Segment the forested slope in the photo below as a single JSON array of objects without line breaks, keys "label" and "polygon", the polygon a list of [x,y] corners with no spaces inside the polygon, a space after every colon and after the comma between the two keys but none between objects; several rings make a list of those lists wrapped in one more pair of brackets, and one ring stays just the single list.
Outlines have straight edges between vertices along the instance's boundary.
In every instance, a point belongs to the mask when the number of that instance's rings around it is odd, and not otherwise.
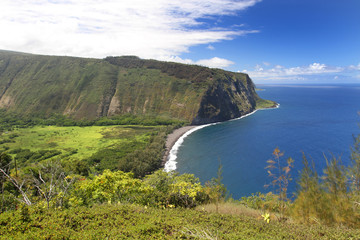
[{"label": "forested slope", "polygon": [[162,116],[184,120],[194,124],[200,124],[226,120],[241,116],[254,110],[256,106],[256,102],[259,98],[255,91],[253,82],[246,74],[230,72],[218,69],[212,69],[199,66],[140,59],[132,56],[120,57],[108,57],[104,59],[91,59],[71,57],[46,56],[4,51],[0,51],[0,108],[27,116],[36,116],[45,117],[55,114],[62,114],[77,119],[95,119],[100,117],[125,114]]}]

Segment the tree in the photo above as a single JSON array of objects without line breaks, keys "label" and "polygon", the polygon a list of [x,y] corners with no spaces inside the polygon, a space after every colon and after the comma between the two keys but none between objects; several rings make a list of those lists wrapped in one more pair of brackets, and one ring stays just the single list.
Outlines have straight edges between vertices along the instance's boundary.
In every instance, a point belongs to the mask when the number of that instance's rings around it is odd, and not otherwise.
[{"label": "tree", "polygon": [[143,187],[142,180],[134,178],[133,173],[125,173],[121,171],[112,172],[108,170],[104,170],[103,174],[97,176],[91,180],[82,181],[77,187],[77,194],[81,201],[86,204],[97,203],[105,203],[128,202],[133,203],[141,200],[138,198],[140,194],[147,190]]},{"label": "tree", "polygon": [[64,198],[68,192],[69,188],[74,183],[75,178],[68,178],[62,168],[60,164],[56,162],[48,162],[39,169],[37,173],[33,173],[33,183],[35,187],[46,202],[49,209],[50,207],[50,202],[56,198],[57,202],[56,205],[62,206]]},{"label": "tree", "polygon": [[[7,154],[4,152],[0,152],[0,168],[4,170],[7,174],[10,174],[10,164],[12,160],[11,156]],[[6,179],[7,178],[3,175],[0,176],[0,180],[3,190],[3,184]]]},{"label": "tree", "polygon": [[[280,151],[278,147],[274,149],[273,154],[274,159],[267,160],[268,165],[266,167],[268,170],[268,176],[272,179],[271,184],[275,189],[279,196],[280,203],[280,207],[279,211],[280,215],[280,220],[284,219],[284,215],[286,208],[287,194],[288,184],[292,179],[290,173],[292,167],[293,169],[293,164],[294,160],[291,158],[287,158],[285,167],[282,162],[282,158],[284,153]],[[267,187],[270,185],[264,185]]]},{"label": "tree", "polygon": [[23,198],[24,199],[20,201],[24,202],[27,205],[31,205],[32,203],[28,197],[26,193],[27,192],[23,190],[23,188],[25,181],[22,181],[20,184],[15,177],[14,179],[10,174],[6,173],[6,171],[4,169],[0,168],[0,172],[16,187],[22,196]]},{"label": "tree", "polygon": [[198,178],[197,178],[192,174],[184,174],[180,175],[176,172],[166,172],[162,170],[159,170],[148,176],[144,180],[144,185],[152,190],[148,194],[149,203],[159,206],[171,206],[190,207],[188,208],[194,207],[200,203],[204,202],[206,198],[203,188]]},{"label": "tree", "polygon": [[341,158],[337,158],[333,156],[330,160],[324,155],[324,157],[326,161],[326,168],[324,169],[324,173],[323,180],[325,187],[330,194],[335,198],[337,198],[346,195],[347,191],[347,180],[344,166],[341,161]]},{"label": "tree", "polygon": [[1,211],[2,213],[4,209],[5,195],[4,190],[5,182],[7,178],[5,174],[7,174],[9,177],[10,171],[10,164],[12,160],[11,156],[7,154],[4,152],[0,152],[0,170],[3,174],[0,175],[1,193],[2,197],[1,206]]},{"label": "tree", "polygon": [[203,192],[203,188],[198,178],[197,178],[192,174],[184,174],[174,177],[173,183],[169,185],[169,189],[170,199],[169,203],[176,206],[180,206],[188,208],[195,207],[198,203],[197,199],[202,192]]},{"label": "tree", "polygon": [[353,225],[357,224],[359,221],[359,215],[354,209],[354,205],[351,200],[348,191],[348,187],[346,173],[345,168],[341,161],[341,158],[337,158],[333,156],[329,161],[325,156],[327,166],[324,170],[323,182],[325,190],[328,195],[328,199],[331,205],[333,217],[334,219],[331,221],[342,224]]},{"label": "tree", "polygon": [[217,176],[216,178],[212,178],[211,181],[206,182],[205,185],[205,191],[209,196],[210,200],[215,202],[216,207],[216,211],[218,214],[218,210],[219,204],[220,202],[225,199],[225,197],[227,190],[223,183],[222,182],[223,177],[222,176],[223,171],[221,162],[219,160],[219,166],[217,172]]},{"label": "tree", "polygon": [[299,188],[293,206],[293,217],[299,218],[304,222],[310,223],[313,222],[319,223],[320,222],[328,225],[339,224],[344,224],[348,226],[355,226],[359,223],[360,217],[351,200],[350,197],[345,168],[341,162],[341,158],[337,158],[333,156],[329,160],[325,155],[326,167],[324,170],[324,174],[322,177],[318,177],[314,165],[310,166],[305,156],[304,155],[303,160],[304,167],[300,174],[300,177],[298,183]]},{"label": "tree", "polygon": [[298,190],[297,188],[296,199],[294,200],[292,212],[294,217],[299,218],[305,223],[309,223],[312,221],[317,221],[321,219],[332,219],[331,208],[327,199],[327,195],[323,190],[319,181],[319,177],[314,166],[314,162],[310,165],[304,153],[303,154],[303,168],[300,172],[298,181],[297,182]]},{"label": "tree", "polygon": [[354,137],[354,144],[351,148],[351,164],[349,168],[349,172],[351,180],[352,186],[351,185],[353,192],[357,195],[359,195],[360,193],[360,133],[358,136]]}]

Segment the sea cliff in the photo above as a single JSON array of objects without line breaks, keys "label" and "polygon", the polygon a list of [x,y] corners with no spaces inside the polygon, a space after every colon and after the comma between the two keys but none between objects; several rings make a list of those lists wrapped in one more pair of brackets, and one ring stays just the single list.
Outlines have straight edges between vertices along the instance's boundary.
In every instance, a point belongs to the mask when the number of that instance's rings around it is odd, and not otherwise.
[{"label": "sea cliff", "polygon": [[254,110],[259,99],[253,83],[247,74],[230,72],[219,69],[212,69],[200,66],[141,59],[133,56],[117,57],[108,57],[104,59],[93,59],[70,57],[36,55],[23,53],[0,51],[0,108],[23,115],[33,115],[45,117],[55,114],[61,114],[76,119],[93,119],[126,114],[159,116],[179,119],[196,125],[227,120],[244,115]]}]

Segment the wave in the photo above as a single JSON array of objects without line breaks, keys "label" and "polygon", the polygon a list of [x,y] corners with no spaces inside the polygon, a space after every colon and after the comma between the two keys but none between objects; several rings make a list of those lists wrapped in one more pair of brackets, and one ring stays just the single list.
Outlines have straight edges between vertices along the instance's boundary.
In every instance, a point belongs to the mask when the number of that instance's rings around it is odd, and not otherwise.
[{"label": "wave", "polygon": [[211,125],[217,124],[218,123],[213,123],[211,124],[201,125],[191,129],[182,135],[175,143],[171,149],[169,153],[168,160],[165,164],[164,169],[164,171],[169,172],[175,170],[176,170],[176,166],[177,162],[176,163],[177,155],[178,151],[180,147],[184,141],[184,139],[192,133],[198,130]]},{"label": "wave", "polygon": [[[171,149],[169,153],[168,159],[164,166],[164,171],[168,172],[176,170],[177,158],[177,154],[180,147],[183,143],[185,138],[194,132],[200,129],[210,126],[222,123],[223,122],[218,122],[214,123],[202,125],[201,125],[191,129],[181,136],[175,143]],[[259,110],[264,110],[278,108],[280,107],[280,104],[277,104],[277,106],[273,108],[257,109],[252,112],[242,116],[241,117],[229,120],[227,121],[232,121],[241,119],[249,116],[255,113]]]}]

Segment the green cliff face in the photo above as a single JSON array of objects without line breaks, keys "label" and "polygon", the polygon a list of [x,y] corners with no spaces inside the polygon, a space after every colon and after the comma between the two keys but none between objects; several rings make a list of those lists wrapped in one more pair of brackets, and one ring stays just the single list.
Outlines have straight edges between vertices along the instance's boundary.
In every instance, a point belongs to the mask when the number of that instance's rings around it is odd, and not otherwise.
[{"label": "green cliff face", "polygon": [[201,124],[232,119],[248,113],[255,109],[258,97],[254,89],[254,85],[247,74],[235,73],[198,66],[150,60],[143,60],[133,56],[121,57],[108,57],[104,59],[90,59],[70,57],[44,56],[4,51],[0,51],[0,107],[8,111],[26,115],[48,116],[55,113],[67,115],[76,119],[90,119],[121,114],[150,115],[162,116],[181,119],[196,124]]},{"label": "green cliff face", "polygon": [[219,70],[215,70],[216,72],[214,79],[216,79],[208,88],[201,100],[200,107],[197,116],[194,118],[192,123],[196,125],[222,121],[240,117],[253,111],[256,107],[256,102],[258,97],[254,89],[254,84],[248,76],[244,74],[227,72]]}]

